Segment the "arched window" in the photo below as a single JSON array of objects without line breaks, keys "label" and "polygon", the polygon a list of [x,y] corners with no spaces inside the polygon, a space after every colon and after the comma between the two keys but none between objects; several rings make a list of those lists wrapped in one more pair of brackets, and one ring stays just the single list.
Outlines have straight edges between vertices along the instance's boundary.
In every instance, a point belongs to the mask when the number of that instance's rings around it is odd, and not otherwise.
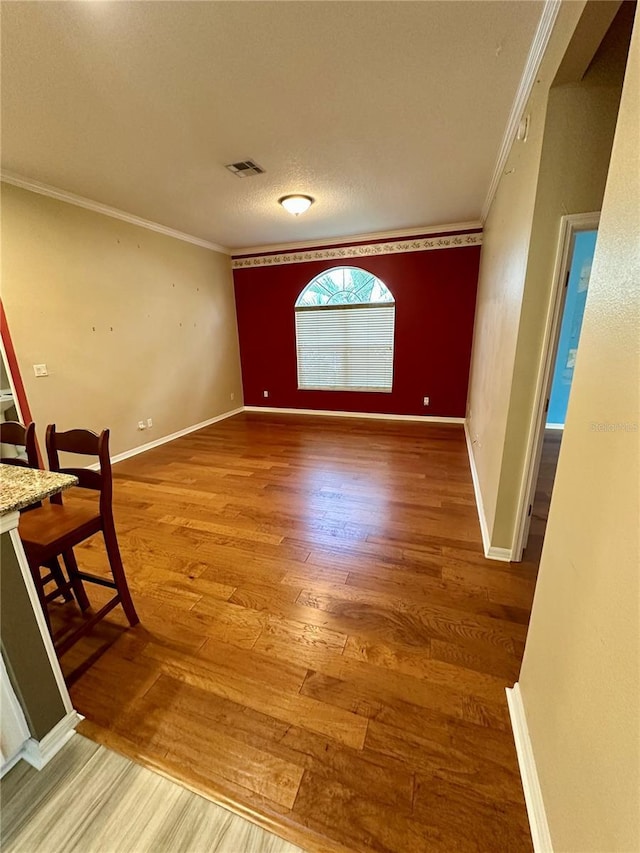
[{"label": "arched window", "polygon": [[392,391],[395,305],[392,294],[379,278],[360,268],[343,266],[330,269],[313,278],[300,294],[295,304],[298,381],[298,389],[305,390]]}]

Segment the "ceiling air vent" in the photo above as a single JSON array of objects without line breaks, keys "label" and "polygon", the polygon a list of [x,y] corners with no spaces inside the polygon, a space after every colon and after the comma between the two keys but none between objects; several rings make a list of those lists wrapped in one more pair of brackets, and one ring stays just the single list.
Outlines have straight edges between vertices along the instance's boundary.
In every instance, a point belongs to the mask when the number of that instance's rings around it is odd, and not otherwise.
[{"label": "ceiling air vent", "polygon": [[262,174],[266,171],[253,160],[246,160],[226,165],[227,169],[238,177],[242,178]]}]

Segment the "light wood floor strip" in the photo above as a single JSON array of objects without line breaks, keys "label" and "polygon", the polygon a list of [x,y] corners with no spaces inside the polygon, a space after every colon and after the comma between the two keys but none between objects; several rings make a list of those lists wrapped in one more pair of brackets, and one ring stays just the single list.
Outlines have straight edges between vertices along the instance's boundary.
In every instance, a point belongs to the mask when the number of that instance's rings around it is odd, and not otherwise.
[{"label": "light wood floor strip", "polygon": [[2,848],[5,853],[81,853],[203,853],[303,853],[300,849],[169,780],[77,734],[40,773],[21,761],[0,783],[2,798]]},{"label": "light wood floor strip", "polygon": [[[531,841],[504,691],[517,680],[537,574],[536,559],[510,565],[484,559],[463,429],[457,425],[365,421],[244,413],[114,466],[114,506],[122,555],[141,623],[130,631],[118,609],[61,660],[74,704],[86,718],[81,730],[95,740],[163,772],[313,853],[433,853],[456,851],[530,853]],[[105,572],[103,545],[94,539],[76,551],[81,566],[92,572]],[[55,630],[66,630],[80,618],[73,604],[51,608]],[[97,607],[102,591],[91,589]]]}]

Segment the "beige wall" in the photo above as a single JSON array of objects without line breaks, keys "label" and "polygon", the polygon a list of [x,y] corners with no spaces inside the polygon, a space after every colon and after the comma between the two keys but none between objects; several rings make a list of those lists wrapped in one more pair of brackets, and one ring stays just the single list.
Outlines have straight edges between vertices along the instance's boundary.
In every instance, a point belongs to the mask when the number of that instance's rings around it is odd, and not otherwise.
[{"label": "beige wall", "polygon": [[511,393],[519,324],[533,220],[548,94],[553,79],[585,5],[584,1],[562,5],[526,111],[530,116],[530,128],[527,141],[513,145],[485,225],[479,279],[467,414],[467,419],[489,535],[493,532]]},{"label": "beige wall", "polygon": [[[242,390],[234,296],[229,258],[224,255],[120,221],[2,183],[2,298],[31,408],[42,440],[44,425],[53,421],[62,429],[81,426],[97,430],[111,428],[111,453],[119,453],[211,418],[242,405]],[[35,379],[32,364],[47,363],[50,376]],[[137,421],[152,417],[153,428],[138,431]]]},{"label": "beige wall", "polygon": [[629,9],[627,4],[602,43],[588,71],[580,82],[552,88],[549,94],[529,253],[519,327],[492,540],[497,547],[511,548],[518,520],[521,487],[527,461],[528,432],[536,406],[536,380],[543,347],[546,318],[551,297],[554,265],[558,243],[560,219],[565,214],[584,213],[601,210],[628,49]]},{"label": "beige wall", "polygon": [[[527,142],[515,142],[486,224],[481,266],[468,409],[468,424],[491,547],[512,550],[516,534],[521,491],[526,473],[528,432],[534,414],[537,372],[541,356],[561,217],[565,214],[600,210],[627,53],[629,20],[614,27],[582,82],[550,88],[578,22],[584,38],[584,3],[563,5],[526,112],[530,117],[530,130]],[[597,15],[593,26],[607,26]]]},{"label": "beige wall", "polygon": [[[640,591],[639,587],[640,449],[640,186],[640,25],[636,23],[607,184],[574,380],[520,682],[530,736],[556,853],[636,853],[640,848]],[[628,425],[602,431],[593,424]]]}]

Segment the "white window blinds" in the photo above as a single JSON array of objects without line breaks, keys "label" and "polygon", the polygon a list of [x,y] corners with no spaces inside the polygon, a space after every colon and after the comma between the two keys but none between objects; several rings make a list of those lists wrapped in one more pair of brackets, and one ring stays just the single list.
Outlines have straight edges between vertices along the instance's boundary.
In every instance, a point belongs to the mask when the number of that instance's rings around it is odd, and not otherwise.
[{"label": "white window blinds", "polygon": [[348,390],[388,392],[392,391],[395,304],[366,304],[314,307],[298,307],[295,311],[297,347],[298,387],[302,390]]}]

